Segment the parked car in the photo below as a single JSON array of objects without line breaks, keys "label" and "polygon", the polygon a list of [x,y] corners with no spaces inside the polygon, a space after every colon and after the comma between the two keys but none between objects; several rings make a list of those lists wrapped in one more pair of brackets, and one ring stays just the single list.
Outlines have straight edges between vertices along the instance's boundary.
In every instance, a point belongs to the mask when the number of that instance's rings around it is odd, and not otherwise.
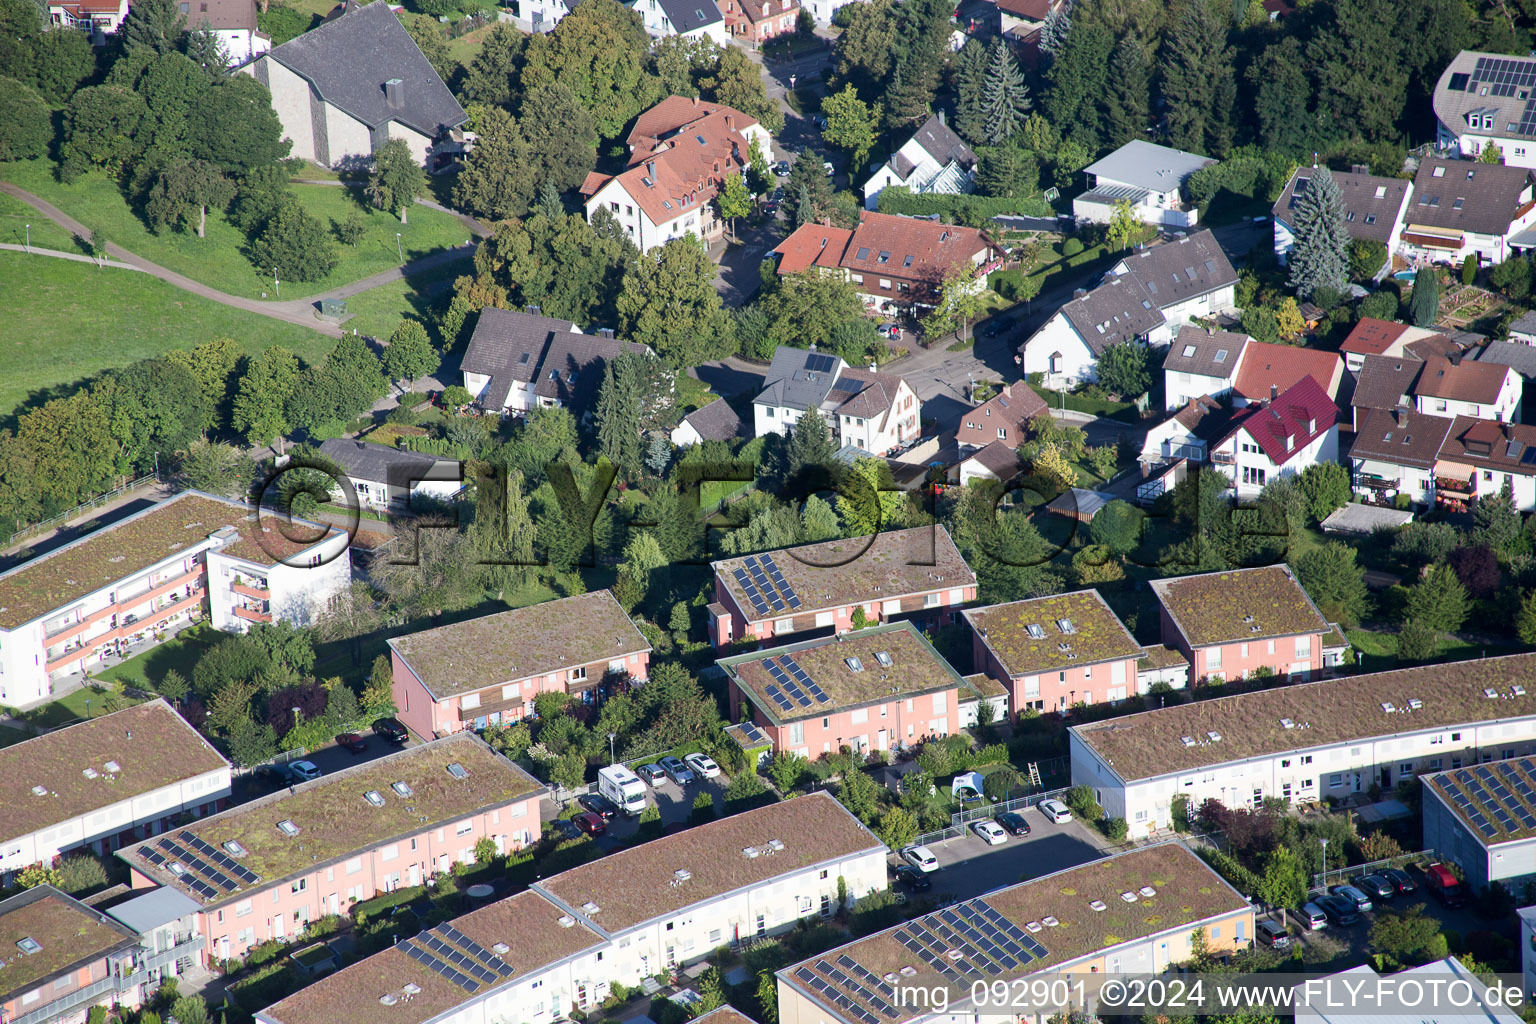
[{"label": "parked car", "polygon": [[606,823],[601,815],[588,811],[574,816],[572,819],[580,830],[589,835],[595,836],[602,833],[606,830]]},{"label": "parked car", "polygon": [[678,785],[688,785],[696,781],[694,773],[678,758],[670,756],[659,759],[658,764],[670,779]]},{"label": "parked car", "polygon": [[883,337],[893,340],[900,340],[901,336],[901,329],[900,325],[894,322],[887,322],[879,325],[877,332]]},{"label": "parked car", "polygon": [[356,733],[344,733],[336,736],[335,740],[336,744],[354,755],[367,752],[368,747],[368,741],[366,737]]},{"label": "parked car", "polygon": [[300,760],[289,763],[288,772],[291,781],[298,782],[308,781],[319,778],[322,774],[321,769],[311,761],[305,760]]},{"label": "parked car", "polygon": [[1323,911],[1331,924],[1342,926],[1348,926],[1359,922],[1360,917],[1355,905],[1351,900],[1335,895],[1325,895],[1319,897],[1315,902]]},{"label": "parked car", "polygon": [[780,177],[787,177],[790,172],[790,165],[788,161],[779,161],[772,165],[772,169],[775,174]]},{"label": "parked car", "polygon": [[1301,908],[1290,911],[1300,927],[1307,931],[1316,931],[1326,929],[1328,922],[1327,917],[1324,911],[1317,902],[1307,902]]},{"label": "parked car", "polygon": [[762,204],[761,209],[762,213],[771,217],[776,216],[779,210],[779,204],[777,200],[770,200]]},{"label": "parked car", "polygon": [[939,863],[933,853],[926,846],[912,846],[903,850],[901,855],[906,862],[924,873],[930,873],[939,870]]},{"label": "parked car", "polygon": [[1353,885],[1365,893],[1373,900],[1390,900],[1396,893],[1395,887],[1390,881],[1380,874],[1368,874],[1355,877],[1352,881]]},{"label": "parked car", "polygon": [[1467,901],[1467,889],[1444,864],[1437,863],[1428,865],[1425,869],[1425,885],[1440,901],[1446,908],[1453,908],[1465,905]]},{"label": "parked car", "polygon": [[374,733],[393,743],[400,744],[406,743],[409,737],[409,733],[405,726],[395,718],[387,717],[376,720],[372,726]]},{"label": "parked car", "polygon": [[650,786],[656,788],[668,780],[667,773],[657,764],[652,763],[643,765],[636,769],[636,774]]},{"label": "parked car", "polygon": [[911,890],[916,891],[926,890],[932,887],[931,881],[923,871],[910,864],[901,864],[895,870],[895,878],[897,883]]},{"label": "parked car", "polygon": [[1408,894],[1417,891],[1417,884],[1413,878],[1407,871],[1397,868],[1388,868],[1380,872],[1393,886],[1397,894]]},{"label": "parked car", "polygon": [[582,794],[577,797],[577,803],[589,812],[597,814],[606,822],[612,820],[619,812],[618,806],[610,799],[600,794]]},{"label": "parked car", "polygon": [[1017,836],[1028,836],[1030,832],[1030,827],[1021,814],[1010,811],[997,815],[996,820],[999,825],[1011,834]]},{"label": "parked car", "polygon": [[1329,892],[1334,895],[1352,901],[1357,911],[1366,912],[1373,910],[1374,906],[1371,899],[1365,892],[1353,885],[1345,884],[1339,884],[1330,887]]},{"label": "parked car", "polygon": [[989,845],[1000,845],[1006,842],[1007,835],[999,825],[990,820],[980,820],[972,824],[972,830]]},{"label": "parked car", "polygon": [[555,819],[552,823],[553,827],[560,833],[563,838],[572,839],[578,839],[582,837],[583,831],[572,819]]},{"label": "parked car", "polygon": [[1040,810],[1048,819],[1057,824],[1063,824],[1072,821],[1072,812],[1061,800],[1049,799],[1042,802],[1039,806]]},{"label": "parked car", "polygon": [[707,779],[717,777],[722,773],[719,765],[708,755],[701,753],[691,753],[684,758],[686,765],[694,771],[699,777]]},{"label": "parked car", "polygon": [[1288,931],[1284,925],[1270,920],[1259,920],[1256,925],[1256,937],[1259,944],[1266,947],[1277,950],[1285,950],[1290,948],[1291,940]]}]

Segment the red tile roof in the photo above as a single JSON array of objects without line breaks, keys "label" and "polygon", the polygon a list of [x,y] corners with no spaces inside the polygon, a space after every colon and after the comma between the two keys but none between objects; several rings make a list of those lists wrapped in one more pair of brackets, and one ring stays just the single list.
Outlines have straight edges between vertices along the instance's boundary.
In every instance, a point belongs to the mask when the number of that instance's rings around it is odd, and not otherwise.
[{"label": "red tile roof", "polygon": [[1342,352],[1379,355],[1384,353],[1409,330],[1408,325],[1372,318],[1362,318],[1341,345]]},{"label": "red tile roof", "polygon": [[719,107],[685,126],[685,130],[637,151],[631,155],[631,167],[615,177],[628,195],[640,206],[652,223],[661,224],[708,206],[726,177],[740,174],[748,159],[749,144],[739,130],[757,122],[729,107]]},{"label": "red tile roof", "polygon": [[993,398],[963,414],[961,423],[956,432],[956,440],[961,444],[985,446],[1000,440],[998,428],[1008,429],[1008,435],[1002,438],[1010,448],[1016,448],[1026,440],[1028,423],[1036,416],[1049,413],[1049,408],[1045,401],[1024,382],[1020,381],[1005,387]]},{"label": "red tile roof", "polygon": [[779,274],[800,273],[814,266],[836,268],[847,245],[853,234],[852,230],[817,224],[806,224],[795,231],[772,251],[782,256],[778,269]]},{"label": "red tile roof", "polygon": [[1304,377],[1311,376],[1330,398],[1336,394],[1343,360],[1337,353],[1255,341],[1247,346],[1235,386],[1235,392],[1253,402],[1272,398],[1271,389],[1281,392],[1287,391]]},{"label": "red tile roof", "polygon": [[1311,376],[1304,376],[1298,382],[1280,394],[1276,400],[1267,404],[1255,404],[1241,411],[1225,437],[1229,438],[1239,432],[1245,432],[1261,447],[1272,463],[1282,466],[1313,440],[1335,425],[1338,419],[1338,409],[1319,384]]},{"label": "red tile roof", "polygon": [[780,16],[800,8],[799,0],[738,0],[740,11],[751,22],[759,22],[766,18]]},{"label": "red tile roof", "polygon": [[641,145],[648,145],[717,112],[727,112],[735,115],[738,130],[758,123],[756,119],[724,105],[676,95],[672,95],[637,116],[625,143],[632,148]]},{"label": "red tile roof", "polygon": [[1053,6],[1052,0],[996,0],[996,5],[1000,11],[1021,19],[1034,22],[1043,22]]},{"label": "red tile roof", "polygon": [[[799,228],[773,251],[783,255],[778,272],[784,274],[800,272],[813,265],[825,267],[838,266],[856,274],[924,282],[937,286],[952,270],[972,261],[978,252],[992,249],[993,243],[985,233],[977,229],[900,216],[862,211],[860,225],[851,232],[810,223]],[[861,290],[875,292],[875,283],[866,280]]]},{"label": "red tile roof", "polygon": [[1499,364],[1465,360],[1455,363],[1443,357],[1436,356],[1427,360],[1418,380],[1415,394],[1443,399],[1484,404],[1495,404],[1508,374],[1515,373],[1511,368]]},{"label": "red tile roof", "polygon": [[611,176],[596,171],[592,171],[587,173],[579,189],[580,194],[586,197],[592,196],[605,184],[610,180]]}]

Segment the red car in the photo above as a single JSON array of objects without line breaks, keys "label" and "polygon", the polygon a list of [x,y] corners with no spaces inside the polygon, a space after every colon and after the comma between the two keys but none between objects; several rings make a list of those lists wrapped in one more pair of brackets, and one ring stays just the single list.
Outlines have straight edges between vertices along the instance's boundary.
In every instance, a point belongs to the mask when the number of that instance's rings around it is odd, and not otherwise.
[{"label": "red car", "polygon": [[603,833],[606,829],[606,824],[602,817],[598,814],[588,811],[575,816],[571,820],[584,832],[593,836]]},{"label": "red car", "polygon": [[354,755],[366,752],[368,748],[368,742],[366,738],[356,733],[346,733],[335,736],[336,743]]}]

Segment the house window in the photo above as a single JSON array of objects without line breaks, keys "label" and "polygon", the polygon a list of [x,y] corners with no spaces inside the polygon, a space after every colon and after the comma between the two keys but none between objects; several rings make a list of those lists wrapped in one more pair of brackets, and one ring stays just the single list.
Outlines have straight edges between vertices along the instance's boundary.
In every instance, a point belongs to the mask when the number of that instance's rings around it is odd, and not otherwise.
[{"label": "house window", "polygon": [[799,746],[804,744],[804,723],[791,723],[788,727],[788,742],[790,746]]},{"label": "house window", "polygon": [[580,667],[569,670],[568,679],[571,682],[581,682],[587,680],[587,669],[584,667]]},{"label": "house window", "polygon": [[773,621],[774,634],[783,634],[792,632],[793,628],[793,618],[784,618]]},{"label": "house window", "polygon": [[468,694],[461,698],[461,707],[466,710],[480,707],[481,699],[479,694]]},{"label": "house window", "polygon": [[296,894],[306,891],[307,887],[307,879],[301,878],[291,884],[291,893]]}]

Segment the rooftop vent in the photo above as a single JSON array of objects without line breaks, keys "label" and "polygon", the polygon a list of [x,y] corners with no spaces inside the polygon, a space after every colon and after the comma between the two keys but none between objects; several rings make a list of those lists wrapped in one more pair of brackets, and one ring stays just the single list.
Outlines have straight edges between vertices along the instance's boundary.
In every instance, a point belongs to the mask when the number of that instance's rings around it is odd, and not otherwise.
[{"label": "rooftop vent", "polygon": [[171,873],[179,878],[186,873],[186,868],[179,862],[172,861],[167,863],[167,868]]},{"label": "rooftop vent", "polygon": [[1106,910],[1107,906],[1105,902],[1098,899],[1096,899],[1090,902],[1090,908],[1097,912],[1102,912]]},{"label": "rooftop vent", "polygon": [[226,852],[235,857],[243,857],[249,853],[244,846],[238,841],[233,839],[225,841],[222,845]]},{"label": "rooftop vent", "polygon": [[1037,639],[1043,639],[1045,635],[1044,631],[1041,625],[1037,623],[1032,623],[1027,626],[1028,633],[1031,637]]},{"label": "rooftop vent", "polygon": [[963,958],[963,952],[958,949],[951,949],[944,955],[950,960],[956,962]]},{"label": "rooftop vent", "polygon": [[582,909],[586,914],[591,915],[597,914],[601,908],[595,902],[587,901],[582,905]]},{"label": "rooftop vent", "polygon": [[1295,725],[1294,721],[1290,718],[1281,718],[1280,723],[1284,729],[1293,729]]},{"label": "rooftop vent", "polygon": [[1191,736],[1182,736],[1181,741],[1185,747],[1192,747],[1196,745],[1196,740]]},{"label": "rooftop vent", "polygon": [[863,667],[859,657],[849,657],[844,660],[849,669],[855,672],[863,672]]},{"label": "rooftop vent", "polygon": [[757,848],[753,846],[750,846],[743,848],[742,852],[745,857],[749,859],[754,859],[761,856],[761,851]]},{"label": "rooftop vent", "polygon": [[681,868],[674,871],[674,877],[677,882],[684,882],[692,878],[691,870]]},{"label": "rooftop vent", "polygon": [[1511,688],[1511,694],[1516,697],[1525,695],[1525,690],[1523,686],[1519,684],[1514,684]]},{"label": "rooftop vent", "polygon": [[1486,698],[1493,699],[1497,699],[1498,695],[1497,691],[1492,688],[1485,688],[1483,692]]},{"label": "rooftop vent", "polygon": [[491,949],[499,955],[510,953],[510,946],[504,942],[495,942]]},{"label": "rooftop vent", "polygon": [[368,790],[363,795],[365,800],[372,805],[376,807],[383,807],[385,804],[385,800],[380,792],[376,790]]},{"label": "rooftop vent", "polygon": [[1042,923],[1047,927],[1055,927],[1059,925],[1059,920],[1053,916],[1046,916],[1042,918]]},{"label": "rooftop vent", "polygon": [[391,993],[387,993],[379,998],[379,1002],[385,1006],[394,1006],[398,1001],[398,997]]},{"label": "rooftop vent", "polygon": [[42,947],[33,937],[24,937],[15,944],[24,955],[32,955],[41,951]]},{"label": "rooftop vent", "polygon": [[1409,707],[1414,710],[1418,710],[1423,708],[1423,704],[1422,700],[1415,698],[1409,700]]},{"label": "rooftop vent", "polygon": [[1143,886],[1138,890],[1141,897],[1156,897],[1156,890],[1151,886]]},{"label": "rooftop vent", "polygon": [[904,976],[911,976],[916,973],[916,969],[909,965],[905,965],[900,968],[899,973]]},{"label": "rooftop vent", "polygon": [[87,767],[82,770],[82,775],[88,779],[94,779],[99,777],[99,773],[93,768]]},{"label": "rooftop vent", "polygon": [[1243,623],[1253,623],[1255,620],[1253,615],[1250,614],[1243,617]]},{"label": "rooftop vent", "polygon": [[896,972],[887,972],[881,977],[888,983],[893,983],[898,980],[899,976]]},{"label": "rooftop vent", "polygon": [[421,992],[421,987],[413,982],[407,982],[402,987],[402,991],[408,995],[412,995],[413,996]]},{"label": "rooftop vent", "polygon": [[781,851],[786,847],[782,840],[776,839],[772,839],[767,844],[771,852],[777,852]]},{"label": "rooftop vent", "polygon": [[1127,903],[1133,903],[1138,902],[1139,897],[1135,891],[1126,891],[1121,894],[1122,900]]},{"label": "rooftop vent", "polygon": [[121,766],[114,760],[109,760],[104,763],[105,770],[109,773],[117,773],[121,771]]},{"label": "rooftop vent", "polygon": [[396,781],[391,784],[391,789],[398,795],[402,797],[409,797],[414,795],[412,788],[406,783],[402,781]]},{"label": "rooftop vent", "polygon": [[564,928],[572,928],[576,922],[574,917],[570,915],[562,915],[558,920],[559,925]]},{"label": "rooftop vent", "polygon": [[1038,921],[1028,921],[1026,925],[1027,930],[1033,933],[1036,933],[1042,930],[1042,924]]},{"label": "rooftop vent", "polygon": [[291,819],[285,819],[277,822],[277,828],[284,834],[290,837],[298,836],[300,829]]},{"label": "rooftop vent", "polygon": [[1215,730],[1211,730],[1206,733],[1208,739],[1212,742],[1220,742],[1222,738],[1221,734]]},{"label": "rooftop vent", "polygon": [[893,660],[888,651],[881,650],[876,652],[875,656],[877,660],[882,667],[889,668],[893,667]]},{"label": "rooftop vent", "polygon": [[39,796],[47,795],[48,791],[43,785],[34,785],[31,790],[34,795]]},{"label": "rooftop vent", "polygon": [[1381,705],[1382,710],[1387,713],[1393,713],[1397,710],[1395,706],[1392,702],[1382,702]]}]

